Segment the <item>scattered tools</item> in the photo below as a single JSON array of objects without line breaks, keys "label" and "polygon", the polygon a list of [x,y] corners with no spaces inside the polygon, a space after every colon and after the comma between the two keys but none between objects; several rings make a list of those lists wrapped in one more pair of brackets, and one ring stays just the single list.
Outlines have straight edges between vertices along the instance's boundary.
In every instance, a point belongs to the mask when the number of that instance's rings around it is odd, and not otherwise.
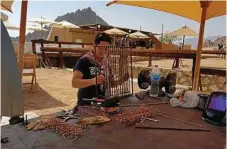
[{"label": "scattered tools", "polygon": [[139,125],[143,125],[145,120],[147,120],[157,123],[160,121],[158,120],[157,120],[150,118],[142,118],[140,122],[135,124]]},{"label": "scattered tools", "polygon": [[210,132],[211,130],[210,129],[206,129],[192,128],[181,128],[167,127],[160,127],[146,126],[142,125],[144,126],[137,126],[139,125],[135,126],[135,128],[146,129],[153,129],[168,130],[183,131],[205,131]]},{"label": "scattered tools", "polygon": [[1,143],[8,143],[9,141],[8,137],[2,137],[1,139]]},{"label": "scattered tools", "polygon": [[176,121],[178,121],[192,125],[197,126],[202,128],[206,128],[206,126],[201,125],[190,122],[178,119],[170,116],[164,115],[159,115]]},{"label": "scattered tools", "polygon": [[79,124],[86,125],[97,124],[104,123],[110,121],[110,119],[106,116],[94,116],[92,117],[80,118],[77,123]]},{"label": "scattered tools", "polygon": [[140,106],[144,106],[155,105],[168,104],[168,102],[161,102],[157,103],[149,103],[135,104],[126,104],[118,105],[121,107],[127,107]]},{"label": "scattered tools", "polygon": [[156,120],[151,118],[145,118],[145,120],[154,121],[152,122],[158,123],[159,121],[160,120]]},{"label": "scattered tools", "polygon": [[118,113],[120,110],[119,105],[119,101],[120,101],[118,97],[111,97],[113,98],[104,99],[98,98],[86,99],[88,98],[83,98],[84,101],[89,101],[97,103],[96,105],[100,108],[103,112],[111,114]]},{"label": "scattered tools", "polygon": [[78,119],[78,116],[76,116],[68,114],[69,115],[64,115],[56,116],[56,117],[64,120],[64,122],[66,122],[71,119]]}]

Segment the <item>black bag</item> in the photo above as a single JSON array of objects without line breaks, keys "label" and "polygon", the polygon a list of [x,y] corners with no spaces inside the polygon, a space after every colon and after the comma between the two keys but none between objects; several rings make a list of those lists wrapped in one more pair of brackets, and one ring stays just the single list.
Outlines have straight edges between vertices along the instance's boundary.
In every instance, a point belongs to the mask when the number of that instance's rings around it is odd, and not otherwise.
[{"label": "black bag", "polygon": [[226,119],[226,92],[224,91],[215,91],[217,92],[212,92],[209,97],[206,103],[206,105],[202,114],[202,118],[207,122],[218,126],[226,126],[225,117]]}]

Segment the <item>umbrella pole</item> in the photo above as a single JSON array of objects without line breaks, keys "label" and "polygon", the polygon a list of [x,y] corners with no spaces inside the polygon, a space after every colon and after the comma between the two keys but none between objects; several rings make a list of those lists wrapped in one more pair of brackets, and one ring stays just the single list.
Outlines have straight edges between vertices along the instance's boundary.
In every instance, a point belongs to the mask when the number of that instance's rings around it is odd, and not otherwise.
[{"label": "umbrella pole", "polygon": [[21,10],[21,14],[20,27],[19,42],[19,66],[21,78],[22,81],[23,71],[23,69],[24,65],[23,67],[24,53],[24,49],[25,39],[26,27],[27,11],[27,2],[28,4],[27,0],[23,0],[25,1],[22,1]]},{"label": "umbrella pole", "polygon": [[41,39],[43,39],[43,23],[41,21]]},{"label": "umbrella pole", "polygon": [[196,56],[196,62],[194,74],[193,86],[193,90],[198,90],[199,81],[200,71],[201,58],[202,52],[203,40],[205,24],[206,18],[207,8],[209,7],[209,3],[211,2],[207,1],[201,1],[202,12],[200,26],[199,37],[198,44],[198,48]]},{"label": "umbrella pole", "polygon": [[182,44],[182,48],[181,48],[183,51],[184,44],[185,36],[184,34]]}]

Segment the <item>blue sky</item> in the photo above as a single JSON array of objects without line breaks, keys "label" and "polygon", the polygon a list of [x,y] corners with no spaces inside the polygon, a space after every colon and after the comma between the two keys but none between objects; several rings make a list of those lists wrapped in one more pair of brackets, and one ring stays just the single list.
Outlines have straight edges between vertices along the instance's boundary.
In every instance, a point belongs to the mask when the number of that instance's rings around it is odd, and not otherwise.
[{"label": "blue sky", "polygon": [[[166,13],[148,9],[137,7],[128,6],[122,5],[112,5],[106,8],[106,3],[109,1],[28,1],[28,11],[27,20],[35,18],[40,18],[41,16],[50,19],[54,20],[56,17],[67,13],[74,12],[78,9],[86,8],[90,6],[92,9],[94,11],[109,24],[114,26],[130,28],[139,30],[141,25],[143,31],[144,30],[156,33],[161,33],[161,29],[162,23],[164,26],[164,32],[172,31],[186,25],[188,26],[197,32],[199,31],[199,23],[195,22],[191,20]],[[226,35],[226,16],[221,16],[223,17],[218,17],[207,21],[205,29],[205,37],[209,36]],[[9,22],[14,25],[18,25],[19,27],[20,21],[20,15],[21,1],[15,1],[12,6],[13,13],[6,13],[9,17]],[[14,37],[20,34],[16,31],[9,31],[10,35]]]}]

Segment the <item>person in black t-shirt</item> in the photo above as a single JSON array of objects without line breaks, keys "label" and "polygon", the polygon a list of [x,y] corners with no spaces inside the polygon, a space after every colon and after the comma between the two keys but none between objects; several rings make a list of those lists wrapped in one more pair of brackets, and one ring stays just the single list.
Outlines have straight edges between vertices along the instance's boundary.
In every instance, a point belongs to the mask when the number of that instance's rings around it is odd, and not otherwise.
[{"label": "person in black t-shirt", "polygon": [[[95,49],[81,57],[77,62],[74,68],[73,74],[72,83],[73,88],[79,88],[77,96],[78,97],[78,101],[76,106],[74,109],[78,106],[85,105],[89,105],[91,101],[86,101],[82,98],[92,99],[90,98],[104,96],[105,93],[101,91],[100,86],[104,83],[105,79],[103,74],[101,72],[102,61],[107,52],[106,47],[110,45],[111,41],[111,37],[105,33],[101,33],[96,36],[95,41],[94,41],[96,46],[94,47]],[[125,74],[123,78],[119,78],[121,79],[115,81],[112,79],[110,83],[112,87],[124,82],[128,80],[129,76],[128,74],[129,73]]]}]

